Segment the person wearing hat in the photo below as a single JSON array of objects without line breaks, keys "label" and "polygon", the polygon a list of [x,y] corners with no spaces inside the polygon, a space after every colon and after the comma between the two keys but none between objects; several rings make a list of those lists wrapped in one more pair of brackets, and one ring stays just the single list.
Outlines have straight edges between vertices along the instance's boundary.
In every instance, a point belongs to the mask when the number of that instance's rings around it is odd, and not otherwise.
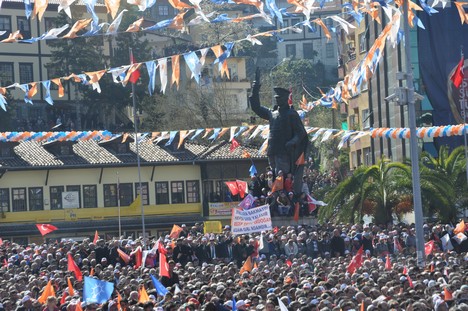
[{"label": "person wearing hat", "polygon": [[292,173],[294,176],[294,192],[297,194],[301,192],[302,186],[302,179],[304,167],[304,163],[296,164],[299,157],[304,157],[309,143],[306,131],[300,118],[298,113],[288,105],[290,92],[284,88],[274,87],[276,105],[271,109],[261,106],[259,96],[260,86],[260,72],[257,68],[255,80],[252,87],[252,94],[249,99],[253,111],[261,118],[269,121],[269,127],[270,129],[268,141],[268,149],[267,153],[270,166],[278,173],[281,169],[285,174]]}]

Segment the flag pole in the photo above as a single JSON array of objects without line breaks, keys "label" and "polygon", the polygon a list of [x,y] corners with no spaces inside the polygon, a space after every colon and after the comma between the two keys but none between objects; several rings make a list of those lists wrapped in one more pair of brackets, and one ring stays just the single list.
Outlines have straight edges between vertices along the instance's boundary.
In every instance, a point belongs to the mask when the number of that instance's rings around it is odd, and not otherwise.
[{"label": "flag pole", "polygon": [[120,240],[122,236],[121,227],[121,209],[120,192],[120,187],[119,172],[117,170],[117,190],[118,208],[118,215],[119,233],[119,240]]},{"label": "flag pole", "polygon": [[[466,179],[468,185],[468,148],[467,137],[466,122],[467,124],[466,107],[467,103],[463,102],[460,95],[459,97],[459,102],[461,106],[462,110],[463,118],[463,125],[464,125],[463,129],[464,143],[465,151],[466,171]],[[465,85],[463,81],[462,81],[460,90],[461,94],[465,93]],[[463,46],[461,46],[461,59],[465,60],[464,59]],[[462,69],[463,71],[464,64],[463,62]],[[464,216],[466,217],[466,213]]]},{"label": "flag pole", "polygon": [[[138,188],[141,196],[142,190],[141,192],[142,187],[141,176],[141,167],[139,149],[138,128],[138,124],[136,105],[135,83],[132,83],[132,89],[133,111],[133,117],[134,129],[135,141],[137,161],[138,179]],[[146,240],[145,219],[144,208],[143,204],[143,200],[140,199],[141,220],[142,224],[142,245],[145,250],[146,244]],[[132,48],[129,48],[130,56],[132,64],[133,62],[133,57]]]}]

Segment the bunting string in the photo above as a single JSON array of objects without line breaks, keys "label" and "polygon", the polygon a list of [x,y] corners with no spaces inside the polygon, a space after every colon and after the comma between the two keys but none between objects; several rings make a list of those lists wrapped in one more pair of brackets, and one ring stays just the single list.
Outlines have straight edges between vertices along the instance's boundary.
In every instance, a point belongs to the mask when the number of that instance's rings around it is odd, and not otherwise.
[{"label": "bunting string", "polygon": [[[142,141],[143,138],[147,137],[146,142],[157,144],[166,139],[165,147],[171,145],[174,141],[175,137],[179,134],[179,140],[176,142],[179,149],[186,140],[194,141],[197,137],[203,139],[208,139],[212,143],[218,140],[229,132],[229,141],[234,146],[231,146],[231,152],[239,146],[239,140],[245,139],[250,140],[258,138],[264,141],[262,145],[259,149],[259,154],[265,154],[269,131],[269,125],[244,125],[221,128],[205,128],[186,130],[180,130],[142,133],[138,134],[138,141]],[[34,141],[43,143],[57,141],[71,141],[71,142],[92,140],[99,141],[105,141],[122,136],[122,144],[134,133],[113,133],[109,131],[62,131],[58,132],[0,132],[0,142],[15,142]],[[410,139],[410,128],[372,128],[361,131],[332,129],[306,126],[305,128],[311,142],[315,142],[322,143],[332,139],[339,139],[338,148],[340,149],[348,142],[352,144],[364,137],[374,138],[403,139]],[[462,136],[468,129],[468,124],[453,125],[422,127],[416,128],[417,138],[430,138],[456,136]]]}]

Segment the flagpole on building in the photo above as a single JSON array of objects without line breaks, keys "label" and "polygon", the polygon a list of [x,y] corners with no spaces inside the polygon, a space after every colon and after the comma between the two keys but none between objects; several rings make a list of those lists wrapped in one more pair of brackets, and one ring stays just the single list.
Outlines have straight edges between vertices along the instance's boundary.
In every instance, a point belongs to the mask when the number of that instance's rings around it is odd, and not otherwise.
[{"label": "flagpole on building", "polygon": [[119,233],[119,240],[120,240],[122,236],[121,227],[121,209],[120,192],[120,187],[119,172],[117,172],[117,190],[118,208],[118,215]]},{"label": "flagpole on building", "polygon": [[[138,186],[140,196],[142,192],[141,171],[141,167],[139,149],[138,128],[138,124],[136,105],[135,83],[132,82],[132,89],[133,111],[133,117],[135,141],[137,161],[138,177]],[[146,245],[145,215],[144,212],[143,200],[140,200],[141,219],[142,225],[142,243],[144,249]],[[133,57],[132,48],[129,48],[131,63],[134,61]]]}]

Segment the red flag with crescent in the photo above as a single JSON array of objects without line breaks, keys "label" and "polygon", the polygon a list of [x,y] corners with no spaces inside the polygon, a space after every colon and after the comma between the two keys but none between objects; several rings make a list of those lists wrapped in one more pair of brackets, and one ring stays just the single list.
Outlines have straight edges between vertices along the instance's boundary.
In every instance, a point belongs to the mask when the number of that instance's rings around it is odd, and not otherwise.
[{"label": "red flag with crescent", "polygon": [[38,229],[42,236],[43,236],[54,231],[58,230],[58,228],[50,224],[36,224],[37,229]]}]

